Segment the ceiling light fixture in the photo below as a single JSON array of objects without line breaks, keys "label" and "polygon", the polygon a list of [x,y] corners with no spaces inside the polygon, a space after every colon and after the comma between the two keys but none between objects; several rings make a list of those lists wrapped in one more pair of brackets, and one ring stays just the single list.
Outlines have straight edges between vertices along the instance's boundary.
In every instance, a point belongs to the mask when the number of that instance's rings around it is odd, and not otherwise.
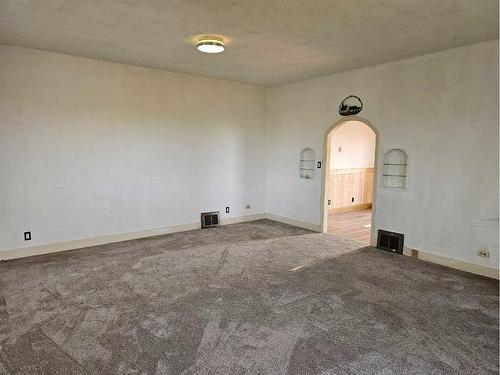
[{"label": "ceiling light fixture", "polygon": [[221,38],[213,36],[205,36],[200,38],[196,46],[197,50],[201,52],[213,54],[224,52],[225,48],[224,40]]}]

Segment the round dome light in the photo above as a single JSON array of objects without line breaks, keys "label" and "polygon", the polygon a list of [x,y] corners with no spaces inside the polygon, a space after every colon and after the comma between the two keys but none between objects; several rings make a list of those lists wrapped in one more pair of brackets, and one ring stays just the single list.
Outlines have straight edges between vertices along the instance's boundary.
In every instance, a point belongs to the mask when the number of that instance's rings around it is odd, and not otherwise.
[{"label": "round dome light", "polygon": [[222,52],[226,49],[225,48],[224,42],[222,38],[211,36],[207,36],[200,38],[196,46],[197,50],[201,52],[213,54]]}]

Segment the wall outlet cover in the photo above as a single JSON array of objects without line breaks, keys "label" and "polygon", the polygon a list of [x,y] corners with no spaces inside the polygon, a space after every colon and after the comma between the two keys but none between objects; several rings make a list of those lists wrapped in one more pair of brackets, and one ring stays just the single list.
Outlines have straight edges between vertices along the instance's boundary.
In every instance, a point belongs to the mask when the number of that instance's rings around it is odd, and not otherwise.
[{"label": "wall outlet cover", "polygon": [[29,231],[25,232],[24,233],[24,240],[27,241],[31,240],[31,232]]},{"label": "wall outlet cover", "polygon": [[228,207],[226,207],[225,212],[228,213],[230,212],[230,208]]},{"label": "wall outlet cover", "polygon": [[488,250],[484,249],[479,249],[478,252],[478,256],[486,258],[489,258],[490,254]]}]

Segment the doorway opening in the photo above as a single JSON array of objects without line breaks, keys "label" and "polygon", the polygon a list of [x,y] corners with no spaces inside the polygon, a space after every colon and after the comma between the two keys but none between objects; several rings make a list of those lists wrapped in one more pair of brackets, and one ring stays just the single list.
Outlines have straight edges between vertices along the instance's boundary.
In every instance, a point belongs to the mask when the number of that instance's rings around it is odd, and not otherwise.
[{"label": "doorway opening", "polygon": [[322,231],[360,242],[366,245],[372,244],[373,221],[375,205],[374,198],[374,189],[376,182],[377,131],[370,123],[363,119],[352,116],[335,123],[328,131],[325,136],[325,151],[323,189],[323,210]]}]

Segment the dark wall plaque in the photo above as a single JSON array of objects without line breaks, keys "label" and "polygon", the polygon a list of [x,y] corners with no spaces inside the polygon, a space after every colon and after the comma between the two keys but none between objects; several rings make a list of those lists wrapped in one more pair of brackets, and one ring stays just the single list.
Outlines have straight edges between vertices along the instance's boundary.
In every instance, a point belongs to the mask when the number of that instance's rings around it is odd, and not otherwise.
[{"label": "dark wall plaque", "polygon": [[339,107],[339,114],[343,116],[348,116],[357,114],[361,112],[363,105],[363,104],[360,98],[356,96],[352,95],[346,97],[341,103]]}]

